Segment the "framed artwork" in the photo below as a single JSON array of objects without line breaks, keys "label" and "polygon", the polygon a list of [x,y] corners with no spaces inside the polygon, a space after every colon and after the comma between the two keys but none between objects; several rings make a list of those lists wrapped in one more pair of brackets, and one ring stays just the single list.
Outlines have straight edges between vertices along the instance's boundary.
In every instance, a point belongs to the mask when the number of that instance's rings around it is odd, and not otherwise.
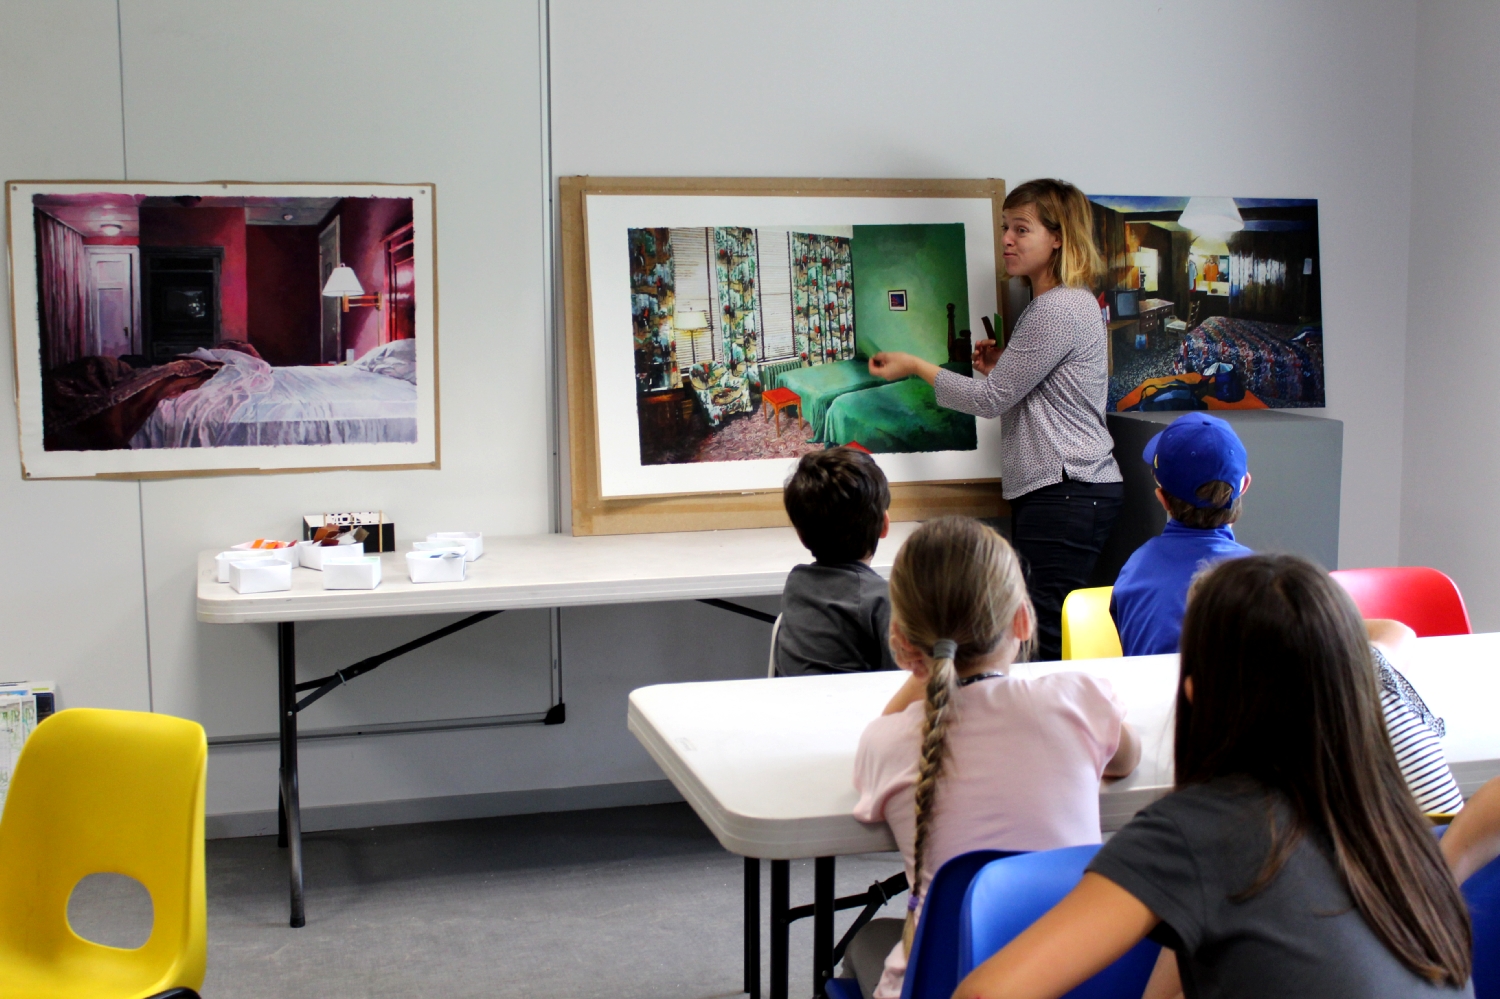
[{"label": "framed artwork", "polygon": [[14,359],[23,477],[145,477],[358,468],[437,468],[439,459],[433,185],[65,182],[12,180],[6,184]]},{"label": "framed artwork", "polygon": [[993,516],[1000,510],[998,425],[938,407],[930,386],[918,378],[889,384],[868,372],[868,358],[881,350],[902,350],[967,374],[971,350],[970,318],[999,312],[1003,274],[996,245],[1004,189],[1001,180],[853,180],[618,178],[574,177],[561,181],[573,521],[575,535],[784,525],[781,489],[801,454],[846,443],[871,451],[893,485],[893,516],[912,520],[948,512]]},{"label": "framed artwork", "polygon": [[1313,408],[1326,405],[1319,257],[1319,219],[1316,199],[1090,195],[1094,234],[1108,268],[1097,291],[1140,289],[1140,321],[1112,323],[1108,408],[1113,411],[1143,410]]}]

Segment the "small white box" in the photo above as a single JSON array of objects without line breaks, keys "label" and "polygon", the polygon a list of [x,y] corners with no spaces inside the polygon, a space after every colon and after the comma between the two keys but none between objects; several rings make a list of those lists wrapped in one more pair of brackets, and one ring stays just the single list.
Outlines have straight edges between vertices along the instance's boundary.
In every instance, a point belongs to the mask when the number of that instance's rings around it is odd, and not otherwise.
[{"label": "small white box", "polygon": [[256,555],[242,550],[236,551],[232,550],[220,553],[215,558],[217,569],[217,580],[221,583],[230,583],[229,566],[232,561],[251,561],[262,560],[274,562],[283,561],[271,552],[267,552],[262,555]]},{"label": "small white box", "polygon": [[344,545],[325,546],[315,542],[304,541],[298,542],[294,550],[298,553],[301,566],[320,571],[324,569],[326,562],[338,559],[348,560],[363,557],[365,553],[363,545],[357,543]]},{"label": "small white box", "polygon": [[461,551],[455,549],[436,551],[413,551],[405,554],[410,578],[413,583],[462,581],[465,577],[466,560]]},{"label": "small white box", "polygon": [[258,555],[267,555],[281,560],[290,565],[297,565],[299,561],[298,551],[294,543],[288,543],[285,547],[277,548],[252,548],[253,542],[232,546],[232,550],[252,553]]},{"label": "small white box", "polygon": [[455,550],[464,554],[467,561],[469,552],[468,546],[464,542],[456,540],[449,541],[416,541],[411,544],[414,551],[442,551]]},{"label": "small white box", "polygon": [[472,532],[438,532],[429,534],[426,539],[429,543],[434,542],[453,542],[462,543],[467,549],[466,561],[473,561],[483,555],[483,534]]},{"label": "small white box", "polygon": [[262,558],[245,561],[230,561],[229,566],[230,585],[238,592],[243,594],[287,590],[291,589],[291,564],[277,559]]},{"label": "small white box", "polygon": [[[382,569],[380,557],[376,555],[362,555],[358,558],[344,559],[325,558],[323,565],[323,581],[324,589],[373,589],[379,586],[382,580]],[[339,546],[358,548],[362,553],[362,546]]]}]

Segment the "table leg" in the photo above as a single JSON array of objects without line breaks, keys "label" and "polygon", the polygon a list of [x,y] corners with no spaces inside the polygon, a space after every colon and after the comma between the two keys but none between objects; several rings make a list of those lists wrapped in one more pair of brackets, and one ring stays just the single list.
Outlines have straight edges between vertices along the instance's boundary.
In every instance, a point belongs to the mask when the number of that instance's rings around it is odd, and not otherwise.
[{"label": "table leg", "polygon": [[744,972],[743,991],[753,999],[760,999],[760,859],[747,857],[744,860]]},{"label": "table leg", "polygon": [[770,979],[768,985],[770,999],[787,999],[789,979],[789,872],[790,862],[786,860],[771,860],[770,933]]},{"label": "table leg", "polygon": [[820,857],[815,859],[814,880],[813,980],[814,996],[824,996],[825,981],[833,976],[834,923],[835,903],[835,857]]},{"label": "table leg", "polygon": [[278,623],[278,647],[281,769],[279,815],[285,832],[285,840],[290,852],[290,927],[297,928],[305,925],[303,885],[303,866],[298,779],[295,658],[295,631],[293,622]]}]

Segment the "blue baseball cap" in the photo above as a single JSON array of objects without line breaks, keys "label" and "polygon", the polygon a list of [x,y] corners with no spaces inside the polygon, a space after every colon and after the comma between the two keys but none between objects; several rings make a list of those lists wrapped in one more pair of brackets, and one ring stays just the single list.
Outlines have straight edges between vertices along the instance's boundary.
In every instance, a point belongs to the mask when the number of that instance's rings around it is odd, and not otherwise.
[{"label": "blue baseball cap", "polygon": [[1195,495],[1200,487],[1211,481],[1224,481],[1232,487],[1231,502],[1239,498],[1247,467],[1246,451],[1231,426],[1224,420],[1193,411],[1178,418],[1166,429],[1152,438],[1144,448],[1143,459],[1151,466],[1158,485],[1169,494],[1199,509],[1211,505]]}]

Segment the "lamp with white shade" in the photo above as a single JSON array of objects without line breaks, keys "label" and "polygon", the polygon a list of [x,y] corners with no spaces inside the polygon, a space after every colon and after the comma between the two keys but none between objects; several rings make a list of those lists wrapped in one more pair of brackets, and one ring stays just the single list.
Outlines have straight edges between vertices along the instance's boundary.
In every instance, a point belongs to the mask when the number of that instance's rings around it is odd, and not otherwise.
[{"label": "lamp with white shade", "polygon": [[340,298],[343,312],[348,312],[351,306],[372,306],[378,309],[383,307],[383,293],[366,294],[353,269],[346,265],[340,265],[334,269],[322,290],[323,297]]},{"label": "lamp with white shade", "polygon": [[673,329],[690,334],[688,338],[692,349],[692,361],[696,364],[696,335],[709,327],[707,313],[703,311],[674,311],[672,322]]},{"label": "lamp with white shade", "polygon": [[1232,197],[1215,197],[1195,196],[1189,198],[1187,205],[1178,220],[1178,224],[1186,229],[1211,235],[1224,235],[1243,230],[1246,226]]}]

